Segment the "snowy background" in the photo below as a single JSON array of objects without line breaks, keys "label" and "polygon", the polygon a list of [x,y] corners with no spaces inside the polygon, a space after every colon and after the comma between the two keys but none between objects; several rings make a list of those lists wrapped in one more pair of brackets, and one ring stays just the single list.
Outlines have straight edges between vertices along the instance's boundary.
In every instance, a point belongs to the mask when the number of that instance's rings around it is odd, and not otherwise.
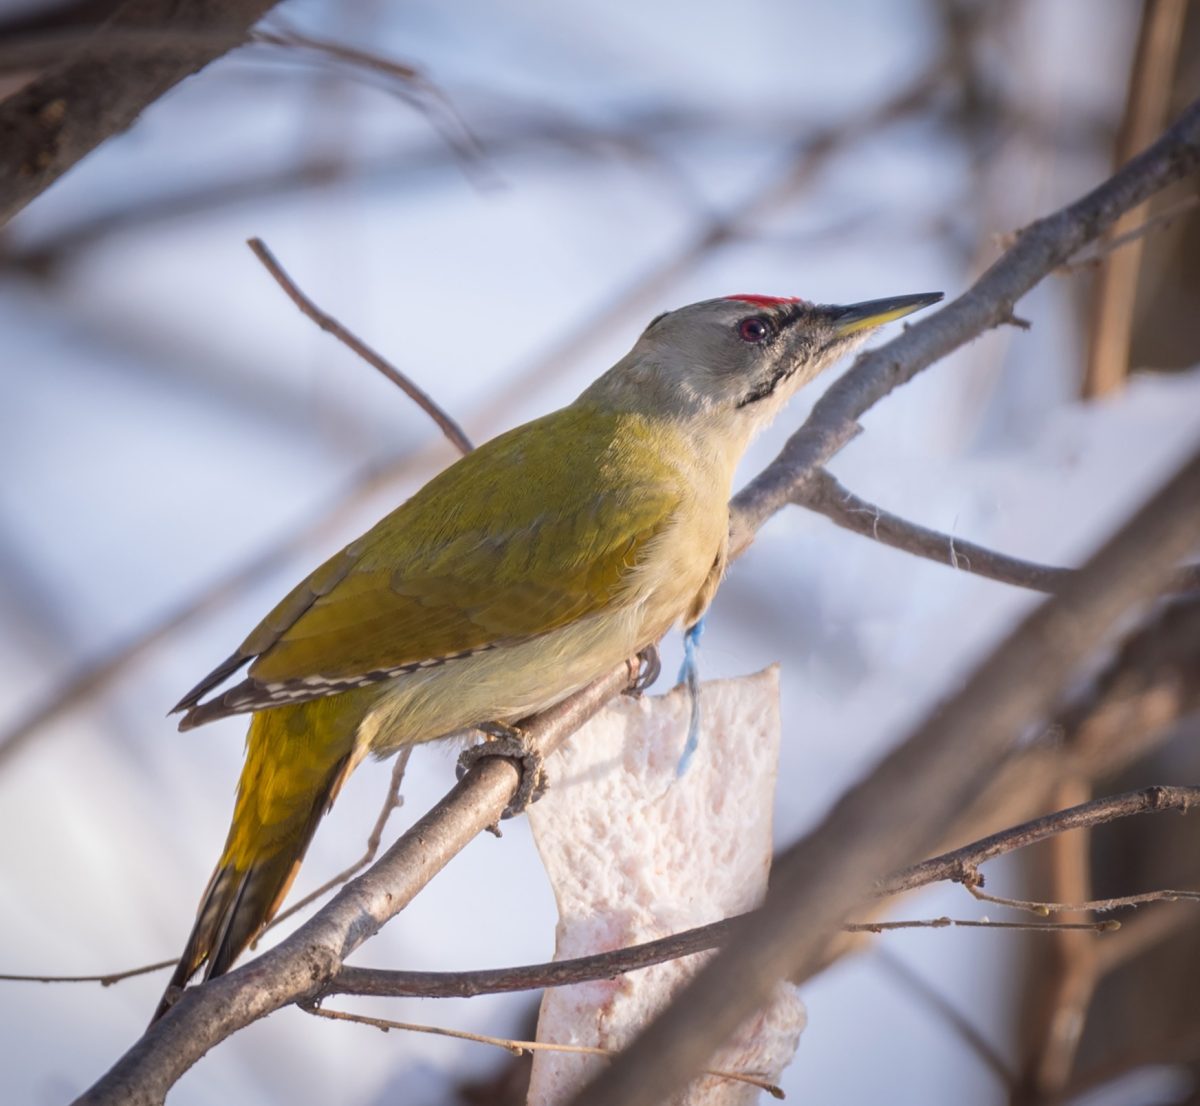
[{"label": "snowy background", "polygon": [[[397,391],[296,312],[243,244],[261,235],[309,296],[430,389],[477,441],[567,401],[627,349],[650,316],[692,300],[743,291],[843,302],[939,288],[955,296],[997,255],[996,239],[1105,177],[1138,11],[1122,0],[1026,0],[992,21],[977,59],[990,95],[1033,122],[960,130],[949,76],[911,116],[834,152],[803,184],[606,319],[598,335],[574,340],[632,287],[677,259],[710,221],[734,211],[788,167],[806,136],[860,119],[934,65],[944,42],[933,4],[906,2],[574,4],[293,1],[277,12],[286,25],[418,65],[446,96],[482,149],[474,153],[446,112],[433,123],[383,76],[264,46],[225,58],[168,96],[21,214],[4,234],[0,284],[4,385],[0,424],[0,738],[84,665],[102,658],[267,549],[325,517],[370,466],[386,477],[250,583],[226,593],[0,760],[0,972],[94,973],[177,954],[227,828],[245,724],[234,718],[180,736],[164,713],[298,578],[453,459],[435,427]],[[1081,405],[1078,281],[1055,277],[1019,305],[1033,330],[989,333],[880,405],[832,469],[855,492],[922,523],[1034,560],[1075,564],[1190,448],[1200,428],[1200,377],[1140,374],[1119,398]],[[782,661],[784,736],[775,834],[780,845],[800,834],[1034,599],[879,546],[794,508],[773,520],[731,574],[711,611],[701,659],[705,675],[738,674]],[[477,1045],[320,1022],[290,1008],[236,1035],[183,1078],[171,1103],[435,1104],[508,1063],[503,1053]],[[868,954],[841,963],[803,989],[810,1025],[783,1085],[795,1102],[1001,1103],[1005,1091],[949,1031]],[[411,968],[483,968],[545,959],[553,950],[554,904],[522,820],[474,843],[354,961]],[[62,1103],[89,1085],[141,1032],[165,981],[160,973],[115,986],[0,984],[0,1061],[7,1102]],[[1012,1042],[1006,995],[1016,943],[1000,933],[937,930],[884,937],[888,949],[965,1011],[1003,1051]],[[364,765],[318,833],[295,890],[302,894],[359,855],[387,783],[389,765]],[[356,1010],[495,1034],[522,1033],[536,995],[353,1004]],[[389,839],[442,795],[454,778],[452,755],[430,747],[414,755]],[[804,416],[821,383],[805,391],[745,460],[744,476],[760,470]],[[902,916],[979,915],[964,893],[947,888],[903,904]],[[219,200],[224,186],[277,173],[293,182]],[[336,172],[293,174],[315,161]]]}]

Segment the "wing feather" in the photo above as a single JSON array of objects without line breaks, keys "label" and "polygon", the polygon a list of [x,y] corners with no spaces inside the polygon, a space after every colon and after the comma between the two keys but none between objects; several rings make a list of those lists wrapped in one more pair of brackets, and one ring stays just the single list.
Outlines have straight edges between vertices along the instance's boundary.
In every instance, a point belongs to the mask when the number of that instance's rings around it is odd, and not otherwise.
[{"label": "wing feather", "polygon": [[632,447],[640,427],[621,423],[629,416],[582,417],[569,407],[493,440],[447,469],[394,512],[299,584],[246,639],[239,651],[212,674],[219,678],[254,657],[246,680],[205,704],[197,700],[217,683],[201,683],[184,703],[184,728],[224,714],[323,696],[552,631],[592,612],[627,601],[630,576],[678,508],[684,492],[671,467],[645,468],[646,452]]}]

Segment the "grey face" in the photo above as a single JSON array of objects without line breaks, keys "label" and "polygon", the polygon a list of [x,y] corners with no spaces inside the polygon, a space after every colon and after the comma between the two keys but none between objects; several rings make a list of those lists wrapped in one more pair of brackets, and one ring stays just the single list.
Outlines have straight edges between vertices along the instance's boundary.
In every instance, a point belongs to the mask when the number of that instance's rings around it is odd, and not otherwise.
[{"label": "grey face", "polygon": [[699,415],[737,419],[742,414],[756,422],[775,411],[794,391],[864,339],[874,328],[942,298],[940,293],[891,298],[847,306],[819,305],[800,300],[758,296],[737,296],[699,302],[658,316],[646,329],[632,351],[598,386],[629,400],[634,390],[641,404],[687,417]]},{"label": "grey face", "polygon": [[700,390],[715,400],[743,408],[773,395],[780,385],[808,366],[824,362],[823,352],[838,342],[832,322],[818,307],[801,301],[759,302],[731,299],[700,302],[660,316],[648,327],[641,340],[651,346],[665,346],[685,352],[692,371],[700,378]]}]

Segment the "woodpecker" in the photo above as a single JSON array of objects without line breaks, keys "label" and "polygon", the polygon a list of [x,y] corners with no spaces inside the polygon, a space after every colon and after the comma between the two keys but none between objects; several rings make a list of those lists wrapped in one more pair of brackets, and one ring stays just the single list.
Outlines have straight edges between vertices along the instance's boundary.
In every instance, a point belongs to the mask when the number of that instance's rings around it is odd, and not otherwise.
[{"label": "woodpecker", "polygon": [[[736,465],[755,434],[768,424],[796,391],[880,326],[941,299],[933,292],[832,307],[794,298],[742,294],[699,302],[655,317],[628,353],[568,406],[502,434],[454,463],[295,587],[228,657],[178,702],[182,731],[237,712],[251,714],[246,756],[227,840],[156,1019],[202,966],[206,979],[225,973],[279,909],[318,823],[351,772],[369,754],[382,758],[407,745],[502,726],[505,752],[520,751],[520,731],[513,724],[556,703],[656,642],[675,625],[694,627],[711,601],[726,568],[729,499]],[[247,664],[243,679],[220,691]]]}]

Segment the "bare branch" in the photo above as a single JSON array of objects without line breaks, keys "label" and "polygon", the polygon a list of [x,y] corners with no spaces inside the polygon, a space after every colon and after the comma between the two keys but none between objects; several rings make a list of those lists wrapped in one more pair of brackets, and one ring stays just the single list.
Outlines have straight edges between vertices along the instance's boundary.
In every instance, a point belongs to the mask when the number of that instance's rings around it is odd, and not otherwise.
[{"label": "bare branch", "polygon": [[277,282],[300,310],[323,330],[337,338],[406,394],[437,423],[449,441],[463,454],[470,452],[473,446],[457,422],[421,388],[406,375],[317,306],[296,285],[260,238],[248,239],[247,244]]},{"label": "bare branch", "polygon": [[1120,923],[1113,920],[1094,922],[1044,922],[1040,923],[992,920],[988,919],[957,919],[944,916],[938,918],[854,923],[848,923],[841,928],[846,932],[880,934],[892,931],[927,928],[931,929],[952,928],[975,928],[1047,933],[1078,931],[1097,933],[1117,932],[1120,928]]},{"label": "bare branch", "polygon": [[107,974],[79,975],[41,975],[19,974],[0,974],[0,981],[52,983],[98,983],[106,987],[127,979],[173,967],[177,962],[176,958]]},{"label": "bare branch", "polygon": [[[754,914],[744,914],[623,949],[570,959],[511,968],[463,972],[417,972],[342,966],[322,991],[322,996],[341,994],[400,997],[460,997],[553,987],[611,978],[652,965],[720,947],[732,939]],[[1200,788],[1157,787],[1130,792],[1056,812],[987,837],[907,869],[880,884],[877,893],[882,899],[939,881],[958,880],[984,862],[1069,831],[1103,824],[1126,817],[1171,811],[1186,812],[1200,805]],[[911,921],[851,923],[842,928],[854,932],[876,932],[906,928],[939,928],[947,926],[1057,930],[1065,927],[1061,923],[1039,925],[943,918]],[[1111,921],[1066,924],[1065,928],[1110,932],[1119,927]]]},{"label": "bare branch", "polygon": [[[500,817],[516,791],[520,772],[511,761],[493,756],[479,761],[447,795],[411,828],[368,871],[342,888],[335,898],[276,947],[229,974],[185,991],[171,1010],[148,1030],[100,1081],[78,1099],[79,1103],[120,1103],[124,1106],[146,1106],[161,1103],[170,1088],[206,1051],[237,1030],[287,1003],[312,1001],[334,975],[344,959],[406,905],[466,844]],[[638,664],[620,664],[611,673],[523,726],[528,739],[546,756],[636,676]]]},{"label": "bare branch", "polygon": [[[838,526],[891,547],[962,571],[1006,584],[1053,594],[1075,573],[1075,569],[1040,564],[1015,558],[962,539],[933,530],[895,515],[859,497],[842,485],[828,470],[820,468],[797,488],[792,500],[795,504],[823,515]],[[1174,587],[1182,591],[1200,587],[1200,565],[1188,565],[1179,571]]]},{"label": "bare branch", "polygon": [[1092,801],[1032,820],[988,836],[970,844],[907,868],[883,882],[877,891],[884,895],[893,895],[946,879],[959,882],[980,864],[1001,855],[1038,843],[1058,834],[1077,829],[1087,829],[1122,818],[1144,814],[1170,812],[1187,813],[1200,805],[1200,787],[1170,786],[1152,786]]},{"label": "bare branch", "polygon": [[[322,994],[382,995],[392,997],[461,997],[555,987],[612,978],[622,974],[717,947],[724,943],[738,917],[685,931],[641,945],[580,958],[502,969],[439,973],[343,968]],[[1101,933],[1118,931],[1122,924],[1113,920],[1094,922],[1015,922],[984,919],[957,919],[944,916],[933,918],[846,923],[843,932],[880,934],[911,929],[973,928],[1045,932],[1076,930]],[[107,975],[52,975],[0,974],[0,981],[52,983],[101,983],[104,987],[129,978],[175,966],[177,960],[167,960]],[[291,914],[317,897],[315,892],[290,909]],[[1165,902],[1184,897],[1176,892],[1163,892]],[[320,890],[326,891],[337,885],[332,880]],[[282,914],[273,920],[269,929],[282,920]],[[343,873],[338,882],[350,878]]]},{"label": "bare branch", "polygon": [[984,891],[980,885],[969,878],[959,880],[977,900],[1041,915],[1057,913],[1108,912],[1116,909],[1143,905],[1156,902],[1200,901],[1200,891],[1164,889],[1113,898],[1092,900],[1076,903],[1068,903],[1026,900],[994,895]]},{"label": "bare branch", "polygon": [[[393,1029],[441,1036],[499,1047],[518,1057],[534,1051],[544,1051],[590,1055],[609,1058],[616,1054],[615,1050],[592,1046],[561,1044],[552,1042],[516,1040],[415,1023],[407,1023],[307,1005],[302,1007],[305,1012],[315,1016],[365,1025],[387,1032]],[[767,1092],[777,1099],[786,1097],[778,1086],[757,1075],[716,1069],[704,1069],[702,1074],[715,1078],[749,1084]]]},{"label": "bare branch", "polygon": [[858,419],[879,400],[964,343],[1008,318],[1017,300],[1087,243],[1106,231],[1122,213],[1200,166],[1200,102],[1193,103],[1160,139],[1105,182],[1073,204],[1024,228],[1014,246],[989,268],[967,292],[932,315],[909,326],[899,338],[866,353],[818,399],[808,420],[789,440],[777,458],[734,497],[734,550],[742,550],[765,520],[794,499],[798,488],[854,436]]}]

